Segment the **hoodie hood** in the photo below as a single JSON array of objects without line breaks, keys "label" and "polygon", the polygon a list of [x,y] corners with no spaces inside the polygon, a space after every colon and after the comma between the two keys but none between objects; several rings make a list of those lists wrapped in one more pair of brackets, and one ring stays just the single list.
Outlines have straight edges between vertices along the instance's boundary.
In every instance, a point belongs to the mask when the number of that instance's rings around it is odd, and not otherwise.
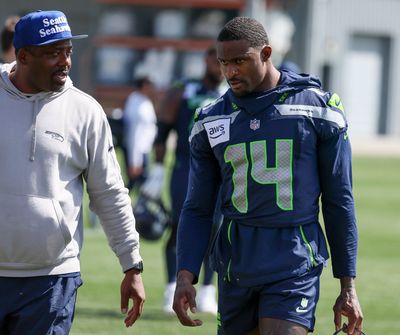
[{"label": "hoodie hood", "polygon": [[230,88],[227,93],[231,101],[232,101],[238,106],[251,114],[256,114],[263,110],[268,106],[276,102],[277,99],[284,94],[287,94],[305,89],[314,87],[320,89],[321,87],[321,83],[318,77],[306,74],[299,74],[283,70],[278,84],[277,86],[269,90],[262,92],[255,92],[242,97],[236,97]]},{"label": "hoodie hood", "polygon": [[23,92],[16,88],[9,78],[9,75],[13,70],[16,65],[16,61],[8,64],[2,64],[0,68],[0,87],[2,88],[16,100],[24,100],[32,104],[32,115],[31,136],[31,146],[29,159],[33,162],[35,158],[36,144],[37,115],[39,114],[41,108],[46,102],[51,100],[61,95],[66,92],[70,88],[74,86],[69,76],[62,90],[58,92],[41,92],[34,94],[27,94]]}]

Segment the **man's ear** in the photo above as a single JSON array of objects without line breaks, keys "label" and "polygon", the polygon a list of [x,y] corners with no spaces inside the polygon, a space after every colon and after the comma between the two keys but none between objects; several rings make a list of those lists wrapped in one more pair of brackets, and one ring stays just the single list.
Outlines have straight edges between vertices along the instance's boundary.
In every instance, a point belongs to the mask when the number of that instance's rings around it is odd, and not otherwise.
[{"label": "man's ear", "polygon": [[262,48],[261,53],[261,59],[264,63],[265,62],[269,60],[271,56],[272,50],[271,46],[267,45],[266,45]]},{"label": "man's ear", "polygon": [[16,53],[16,59],[17,59],[19,63],[23,64],[27,64],[28,51],[24,48],[20,48]]}]

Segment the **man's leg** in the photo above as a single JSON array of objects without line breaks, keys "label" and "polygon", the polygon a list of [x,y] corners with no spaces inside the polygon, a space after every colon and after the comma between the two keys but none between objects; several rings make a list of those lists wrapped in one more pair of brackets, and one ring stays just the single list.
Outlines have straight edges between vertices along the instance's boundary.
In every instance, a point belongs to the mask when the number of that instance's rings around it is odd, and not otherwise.
[{"label": "man's leg", "polygon": [[164,295],[163,308],[164,312],[170,314],[174,313],[172,308],[174,295],[176,284],[176,242],[177,226],[171,223],[170,229],[170,233],[165,249],[165,263],[167,274],[167,283],[164,290]]},{"label": "man's leg", "polygon": [[8,315],[5,328],[8,335],[17,335],[21,334],[28,335],[46,334],[57,335],[64,335],[69,333],[73,321],[77,290],[82,283],[79,275],[70,277],[46,276],[42,277],[24,278],[25,283],[21,286],[18,294],[23,302]]},{"label": "man's leg", "polygon": [[305,327],[290,321],[276,319],[266,318],[261,318],[259,321],[259,327],[248,333],[245,335],[307,335],[308,331]]},{"label": "man's leg", "polygon": [[258,328],[257,328],[252,331],[246,334],[247,335],[260,335],[260,332]]},{"label": "man's leg", "polygon": [[258,332],[248,331],[256,328],[258,324],[258,288],[251,288],[241,287],[234,285],[219,275],[218,276],[218,330],[217,335],[258,335]]},{"label": "man's leg", "polygon": [[174,313],[172,307],[176,283],[176,241],[179,219],[182,208],[184,202],[187,189],[187,183],[186,183],[188,176],[188,162],[176,160],[170,182],[170,190],[172,210],[172,218],[170,234],[165,249],[165,258],[167,274],[167,284],[164,291],[164,299],[163,310],[167,313]]},{"label": "man's leg", "polygon": [[209,244],[205,257],[203,261],[203,276],[204,274],[202,285],[198,291],[197,300],[198,304],[197,305],[199,311],[208,312],[213,314],[217,314],[218,306],[216,299],[216,288],[213,283],[214,271],[212,267],[210,258],[211,256],[213,246],[220,227],[223,221],[223,216],[221,210],[221,193],[219,192],[217,199],[215,210],[214,209],[213,224]]},{"label": "man's leg", "polygon": [[220,210],[220,196],[218,199],[213,220],[213,225],[210,239],[208,248],[205,256],[203,262],[203,277],[202,286],[198,289],[198,293],[196,298],[198,311],[203,312],[211,313],[216,315],[218,310],[216,296],[216,288],[213,283],[214,273],[210,260],[210,255],[213,243],[223,218],[222,214]]},{"label": "man's leg", "polygon": [[314,328],[316,307],[319,299],[320,277],[322,270],[322,264],[300,276],[264,286],[260,295],[259,306],[259,325],[260,335],[305,335]]},{"label": "man's leg", "polygon": [[[266,318],[260,318],[259,323],[259,334],[262,335],[307,335],[308,331],[305,327],[296,323],[289,321],[276,319]],[[254,335],[256,334],[258,333],[254,333]]]}]

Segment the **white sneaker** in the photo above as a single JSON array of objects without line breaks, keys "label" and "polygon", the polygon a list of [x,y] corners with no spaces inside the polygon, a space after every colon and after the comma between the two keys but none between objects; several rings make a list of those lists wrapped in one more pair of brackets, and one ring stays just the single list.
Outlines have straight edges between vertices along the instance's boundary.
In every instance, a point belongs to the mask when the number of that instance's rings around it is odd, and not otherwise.
[{"label": "white sneaker", "polygon": [[211,313],[209,314],[217,315],[218,305],[217,307],[216,294],[216,288],[212,285],[205,285],[200,288],[196,297],[197,309],[200,312]]},{"label": "white sneaker", "polygon": [[163,308],[164,312],[168,314],[172,314],[174,313],[173,306],[174,295],[176,284],[176,282],[172,282],[167,284],[164,293],[164,301]]}]

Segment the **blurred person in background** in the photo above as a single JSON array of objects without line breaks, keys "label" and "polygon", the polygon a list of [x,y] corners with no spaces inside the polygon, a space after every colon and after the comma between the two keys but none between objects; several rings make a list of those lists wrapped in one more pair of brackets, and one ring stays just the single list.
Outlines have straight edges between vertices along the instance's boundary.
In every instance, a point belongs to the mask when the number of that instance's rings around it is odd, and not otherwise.
[{"label": "blurred person in background", "polygon": [[[154,139],[157,131],[156,121],[156,116],[152,100],[155,93],[155,87],[152,81],[146,76],[136,78],[134,85],[135,89],[128,97],[123,111],[119,108],[112,111],[108,118],[114,138],[114,145],[122,149],[124,157],[127,179],[126,185],[130,192],[138,188],[145,181],[148,171],[148,165]],[[93,211],[89,211],[89,223],[91,228],[99,228],[99,220]]]},{"label": "blurred person in background", "polygon": [[[69,73],[72,63],[72,39],[84,38],[88,35],[73,36],[65,14],[59,11],[36,11],[23,16],[16,25],[13,41],[16,52],[16,62],[1,65],[0,72],[0,159],[2,165],[0,179],[0,334],[8,335],[68,334],[72,325],[78,288],[82,285],[80,270],[80,251],[83,244],[83,222],[82,207],[85,181],[91,208],[99,217],[111,247],[118,258],[124,275],[120,287],[120,307],[125,316],[125,326],[132,326],[142,313],[145,295],[141,274],[143,265],[139,250],[139,240],[128,192],[123,183],[112,140],[111,131],[103,109],[95,99],[73,86]],[[134,305],[128,310],[130,298]]]},{"label": "blurred person in background", "polygon": [[267,0],[266,3],[266,15],[264,25],[268,33],[271,45],[274,51],[272,55],[272,62],[276,65],[278,70],[285,70],[297,73],[302,73],[301,69],[299,65],[287,57],[292,47],[292,39],[295,33],[296,29],[294,21],[284,8],[281,1]]},{"label": "blurred person in background", "polygon": [[[205,54],[205,72],[203,77],[200,81],[188,80],[175,83],[165,95],[165,99],[161,102],[158,117],[158,132],[154,143],[155,163],[150,170],[149,175],[141,190],[143,194],[153,199],[160,198],[165,175],[164,160],[167,148],[166,143],[171,130],[175,130],[177,135],[176,147],[174,151],[175,155],[175,161],[169,187],[172,205],[172,224],[169,238],[166,245],[165,256],[167,275],[167,284],[164,294],[164,312],[173,313],[172,304],[176,281],[176,237],[179,219],[185,196],[187,191],[190,155],[188,138],[194,119],[196,109],[212,102],[227,90],[216,54],[215,48],[209,48]],[[203,269],[204,275],[201,287],[197,298],[199,311],[216,314],[217,310],[216,297],[216,289],[213,283],[213,273],[207,257],[205,257]],[[215,228],[221,220],[220,213],[215,213],[214,222]]]},{"label": "blurred person in background", "polygon": [[11,15],[5,20],[3,28],[1,32],[1,49],[2,53],[1,54],[0,63],[10,63],[15,61],[15,50],[13,45],[13,41],[15,26],[18,21],[20,17],[15,15]]},{"label": "blurred person in background", "polygon": [[157,121],[152,98],[154,97],[155,89],[154,85],[148,77],[142,77],[135,80],[135,90],[128,96],[123,113],[123,136],[125,157],[128,179],[128,187],[131,191],[135,185],[140,186],[146,177],[150,154],[157,131],[156,121]]}]

